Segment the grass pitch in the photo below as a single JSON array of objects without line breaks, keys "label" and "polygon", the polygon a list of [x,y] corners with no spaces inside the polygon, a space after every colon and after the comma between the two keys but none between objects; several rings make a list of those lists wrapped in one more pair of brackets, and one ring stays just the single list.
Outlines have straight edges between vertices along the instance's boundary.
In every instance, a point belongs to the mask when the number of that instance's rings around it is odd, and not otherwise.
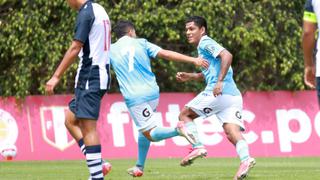
[{"label": "grass pitch", "polygon": [[[221,180],[231,180],[237,170],[240,161],[236,158],[207,158],[205,159],[198,159],[192,166],[186,167],[180,167],[179,164],[180,159],[148,159],[146,165],[145,171],[143,176],[139,178],[133,178],[126,173],[126,169],[134,165],[135,160],[127,159],[116,160],[112,159],[110,161],[113,165],[111,173],[104,178],[107,180],[128,180],[132,179],[139,180]],[[0,179],[3,180],[88,180],[88,171],[84,161],[37,161],[21,162],[14,161],[10,162],[0,162]],[[257,163],[250,173],[248,179],[251,180],[320,180],[320,157],[311,157],[307,158],[256,158]]]}]

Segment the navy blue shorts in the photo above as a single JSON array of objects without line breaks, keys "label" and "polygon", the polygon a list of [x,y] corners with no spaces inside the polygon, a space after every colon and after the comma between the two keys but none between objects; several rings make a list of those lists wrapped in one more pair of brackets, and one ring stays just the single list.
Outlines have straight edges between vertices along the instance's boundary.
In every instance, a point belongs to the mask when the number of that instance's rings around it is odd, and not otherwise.
[{"label": "navy blue shorts", "polygon": [[69,108],[75,115],[77,119],[88,119],[97,120],[99,116],[101,100],[106,91],[107,90],[89,90],[75,88],[75,96],[69,103]]}]

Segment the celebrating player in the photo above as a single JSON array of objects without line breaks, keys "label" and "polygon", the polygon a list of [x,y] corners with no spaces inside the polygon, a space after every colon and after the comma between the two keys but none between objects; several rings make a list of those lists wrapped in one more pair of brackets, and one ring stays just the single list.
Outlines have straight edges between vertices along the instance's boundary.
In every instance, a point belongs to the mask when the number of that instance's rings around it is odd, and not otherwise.
[{"label": "celebrating player", "polygon": [[206,152],[203,145],[199,140],[197,130],[193,120],[198,117],[201,116],[207,117],[215,114],[219,120],[223,123],[223,127],[228,139],[236,148],[237,153],[241,161],[239,169],[234,179],[242,179],[246,177],[249,171],[255,164],[255,160],[250,157],[248,145],[244,139],[241,132],[244,128],[243,120],[241,119],[242,103],[242,96],[233,79],[233,72],[231,67],[232,57],[231,53],[220,45],[214,40],[207,36],[207,24],[205,18],[198,16],[193,16],[188,18],[185,25],[188,42],[197,46],[199,56],[209,60],[210,65],[208,69],[202,69],[202,73],[194,73],[178,72],[176,76],[177,80],[182,82],[190,80],[206,80],[207,85],[205,89],[186,105],[179,115],[179,120],[186,122],[185,126],[190,134],[191,132],[196,142],[193,146],[193,150],[181,161],[181,165],[184,166],[190,165],[196,158],[205,154]]}]

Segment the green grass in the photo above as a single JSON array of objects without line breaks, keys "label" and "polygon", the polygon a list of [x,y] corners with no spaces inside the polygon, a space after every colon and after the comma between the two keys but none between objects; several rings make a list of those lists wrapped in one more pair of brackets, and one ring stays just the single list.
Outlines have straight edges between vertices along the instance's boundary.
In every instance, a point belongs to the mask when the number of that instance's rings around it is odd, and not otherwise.
[{"label": "green grass", "polygon": [[[143,177],[134,179],[145,180],[224,180],[231,180],[233,177],[238,167],[238,159],[234,158],[209,158],[205,159],[198,159],[192,166],[186,167],[179,167],[179,159],[148,159]],[[85,161],[44,161],[14,162],[0,162],[0,179],[3,180],[22,180],[71,180],[75,179],[84,180],[88,179],[88,171],[85,164]],[[309,158],[257,158],[257,163],[250,173],[249,180],[320,180],[320,157],[311,157]],[[133,178],[126,174],[126,169],[134,165],[135,161],[131,159],[124,159],[120,160],[110,160],[113,166],[110,174],[104,179],[113,180],[122,180],[133,179]]]}]

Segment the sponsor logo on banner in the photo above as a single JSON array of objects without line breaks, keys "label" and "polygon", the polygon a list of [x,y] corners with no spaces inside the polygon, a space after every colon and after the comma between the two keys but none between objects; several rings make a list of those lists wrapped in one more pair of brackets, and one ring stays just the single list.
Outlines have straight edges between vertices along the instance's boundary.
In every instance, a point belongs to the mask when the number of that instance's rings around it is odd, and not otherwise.
[{"label": "sponsor logo on banner", "polygon": [[44,141],[49,144],[49,145],[62,151],[63,151],[71,146],[75,143],[75,141],[69,134],[66,128],[64,123],[65,121],[65,110],[68,108],[64,106],[52,106],[50,107],[40,107],[41,124],[42,134]]},{"label": "sponsor logo on banner", "polygon": [[2,109],[0,109],[0,150],[2,146],[9,144],[15,144],[16,141],[18,136],[18,129],[16,121],[12,116],[11,114],[6,111],[5,111]]}]

